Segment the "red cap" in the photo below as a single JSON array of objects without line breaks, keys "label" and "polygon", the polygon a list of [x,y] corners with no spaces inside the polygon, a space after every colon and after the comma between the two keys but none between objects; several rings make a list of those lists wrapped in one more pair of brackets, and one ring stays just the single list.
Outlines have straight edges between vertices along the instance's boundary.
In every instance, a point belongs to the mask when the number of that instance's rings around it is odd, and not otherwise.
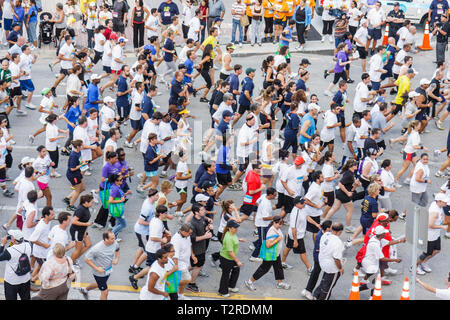
[{"label": "red cap", "polygon": [[295,165],[300,165],[304,163],[305,163],[305,161],[303,157],[302,156],[298,156],[295,160],[295,162],[294,160]]},{"label": "red cap", "polygon": [[110,39],[115,40],[119,39],[118,38],[118,37],[115,33],[111,33],[110,38]]}]

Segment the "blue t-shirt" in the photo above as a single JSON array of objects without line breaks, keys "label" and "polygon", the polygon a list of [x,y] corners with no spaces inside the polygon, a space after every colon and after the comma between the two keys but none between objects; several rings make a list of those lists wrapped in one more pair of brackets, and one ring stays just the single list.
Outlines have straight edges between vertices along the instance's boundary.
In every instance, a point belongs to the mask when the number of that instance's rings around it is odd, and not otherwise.
[{"label": "blue t-shirt", "polygon": [[[315,133],[316,129],[316,127],[314,119],[310,114],[307,114],[302,118],[301,123],[302,127],[304,123],[308,120],[310,121],[310,125],[306,132],[309,136],[311,136]],[[299,143],[302,144],[303,144],[306,142],[310,142],[311,140],[312,139],[308,139],[302,135],[300,135]]]},{"label": "blue t-shirt", "polygon": [[[287,39],[292,39],[292,29],[287,26],[283,31],[283,33],[283,37]],[[285,46],[289,47],[290,42],[282,39],[280,37],[280,44],[281,46]],[[284,32],[287,31],[288,31],[288,34],[285,34]]]},{"label": "blue t-shirt", "polygon": [[97,86],[92,83],[90,83],[88,87],[86,101],[84,107],[87,112],[90,108],[94,108],[98,111],[99,110],[98,105],[98,103],[93,104],[92,102],[97,101],[99,101],[99,91],[98,86]]},{"label": "blue t-shirt", "polygon": [[[194,64],[192,60],[188,59],[184,63],[187,69],[185,74],[192,75],[193,69]],[[191,83],[191,78],[185,75],[184,78],[184,82],[187,83]]]},{"label": "blue t-shirt", "polygon": [[[149,118],[151,118],[154,112],[154,107],[153,103],[152,98],[148,97],[147,93],[146,95],[145,93],[144,98],[142,104],[142,111],[140,112],[147,114]],[[145,121],[144,119],[143,122]],[[143,119],[142,117],[141,119]]]},{"label": "blue t-shirt", "polygon": [[174,81],[176,82],[172,84],[170,91],[169,105],[177,105],[179,96],[179,94],[183,91],[184,87],[182,82]]},{"label": "blue t-shirt", "polygon": [[161,15],[161,20],[163,25],[168,25],[172,23],[171,18],[176,15],[179,15],[179,10],[177,5],[173,2],[169,4],[165,2],[164,2],[162,3],[161,3],[158,9],[158,11]]},{"label": "blue t-shirt", "polygon": [[[388,50],[390,53],[388,62],[385,65],[383,69],[388,70],[392,68],[394,64],[394,60],[396,52],[396,49],[393,47],[389,45],[387,45],[386,49],[386,53]],[[387,61],[382,61],[385,62]]]},{"label": "blue t-shirt", "polygon": [[298,133],[300,122],[300,117],[294,112],[292,113],[286,113],[285,117],[287,122],[285,127],[284,134],[285,139],[292,140],[296,140],[297,135]]},{"label": "blue t-shirt", "polygon": [[[129,105],[129,95],[127,92],[127,94],[119,96],[117,96],[116,103],[117,106],[120,107],[128,107]],[[119,92],[124,92],[128,90],[128,85],[126,77],[120,76],[117,82],[118,89],[116,90]]]},{"label": "blue t-shirt", "polygon": [[[301,79],[299,79],[296,84],[296,90],[300,90],[301,89],[305,91],[306,93],[306,86],[305,82]],[[291,94],[292,96],[292,93]]]},{"label": "blue t-shirt", "polygon": [[438,20],[442,14],[446,14],[449,8],[449,4],[448,4],[447,0],[437,1],[439,0],[433,0],[429,8],[430,10],[431,8],[432,12],[431,16],[432,20]]},{"label": "blue t-shirt", "polygon": [[208,181],[212,183],[214,186],[214,190],[216,190],[216,173],[214,172],[211,174],[210,174],[206,171],[205,171],[202,176],[201,176],[197,186],[199,188],[203,188],[204,183]]},{"label": "blue t-shirt", "polygon": [[[73,106],[69,108],[69,109],[64,116],[66,117],[68,121],[76,125],[78,122],[78,118],[81,114],[81,111],[78,105],[77,106]],[[67,127],[72,133],[75,128],[68,124],[67,123]]]},{"label": "blue t-shirt", "polygon": [[[10,32],[7,38],[8,42],[9,41],[17,42],[18,38],[20,35],[20,33],[13,30],[13,31]],[[10,44],[10,47],[14,45]]]},{"label": "blue t-shirt", "polygon": [[159,165],[159,161],[157,161],[152,164],[151,164],[148,162],[154,160],[157,156],[156,150],[156,146],[154,146],[148,145],[147,150],[144,157],[144,170],[147,172],[153,172],[158,170]]},{"label": "blue t-shirt", "polygon": [[[164,48],[167,50],[174,50],[174,45],[173,41],[169,38],[165,40]],[[173,53],[171,53],[164,51],[164,61],[168,62],[172,62],[173,60]]]},{"label": "blue t-shirt", "polygon": [[31,6],[33,7],[30,7],[27,14],[30,16],[29,22],[31,23],[32,22],[37,22],[37,18],[38,12],[36,6]]},{"label": "blue t-shirt", "polygon": [[[198,184],[198,181],[199,183],[201,177],[206,171],[205,167],[202,165],[200,165],[197,170],[194,176],[194,184],[196,184],[200,187]],[[195,191],[195,186],[193,185],[193,194],[194,198],[195,196],[198,192]]]},{"label": "blue t-shirt", "polygon": [[245,91],[249,91],[251,97],[253,95],[254,83],[252,79],[248,77],[247,77],[242,81],[241,86],[242,84],[242,90],[239,99],[239,104],[245,106],[250,106],[250,102],[245,95]]},{"label": "blue t-shirt", "polygon": [[226,81],[228,81],[230,85],[230,90],[229,92],[233,94],[233,97],[235,101],[236,99],[236,95],[234,94],[233,93],[234,90],[239,90],[239,77],[235,74],[231,74],[227,79]]},{"label": "blue t-shirt", "polygon": [[220,132],[221,135],[225,134],[229,128],[229,123],[226,122],[222,119],[221,119],[218,126],[216,128],[217,131]]},{"label": "blue t-shirt", "polygon": [[230,167],[228,162],[227,164],[227,156],[230,152],[230,148],[223,145],[221,145],[218,152],[216,164],[216,173],[223,174],[227,174],[230,172],[231,166]]},{"label": "blue t-shirt", "polygon": [[67,171],[66,173],[66,177],[70,179],[73,178],[77,178],[81,181],[82,176],[81,174],[81,170],[79,169],[75,171],[72,171],[71,168],[74,168],[80,165],[81,152],[76,152],[72,151],[70,154],[68,161]]},{"label": "blue t-shirt", "polygon": [[314,263],[319,263],[319,257],[318,259],[320,247],[320,240],[323,234],[322,230],[319,230],[319,231],[316,236],[316,241],[315,239],[314,246],[313,255]]},{"label": "blue t-shirt", "polygon": [[[157,52],[154,46],[150,44],[144,46],[144,50],[148,49],[149,50],[150,50],[151,55],[156,55],[156,51]],[[151,60],[151,57],[148,61],[149,66],[150,65],[154,65],[154,61]]]},{"label": "blue t-shirt", "polygon": [[23,7],[22,6],[18,7],[14,6],[14,11],[18,17],[18,20],[13,14],[13,21],[16,22],[22,22],[24,21],[25,11]]},{"label": "blue t-shirt", "polygon": [[377,200],[373,198],[368,195],[366,195],[361,205],[361,218],[368,220],[374,220],[373,216],[372,218],[372,213],[377,213],[378,211],[378,205]]}]

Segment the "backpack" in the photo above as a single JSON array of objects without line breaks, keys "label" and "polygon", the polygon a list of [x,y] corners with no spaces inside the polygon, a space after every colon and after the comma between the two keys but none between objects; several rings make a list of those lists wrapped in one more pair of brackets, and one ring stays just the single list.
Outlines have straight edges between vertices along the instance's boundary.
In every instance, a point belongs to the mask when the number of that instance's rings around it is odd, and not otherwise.
[{"label": "backpack", "polygon": [[[14,270],[15,274],[18,276],[23,276],[30,272],[31,272],[30,260],[26,252],[22,252],[18,260],[18,264],[16,270]],[[11,247],[15,250],[20,253],[20,251],[13,247]]]}]

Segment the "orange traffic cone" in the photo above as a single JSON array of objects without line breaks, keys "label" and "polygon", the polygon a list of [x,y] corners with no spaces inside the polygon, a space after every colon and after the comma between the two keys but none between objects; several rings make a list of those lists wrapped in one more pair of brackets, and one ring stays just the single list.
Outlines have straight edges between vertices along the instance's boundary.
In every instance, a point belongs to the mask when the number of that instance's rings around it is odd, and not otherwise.
[{"label": "orange traffic cone", "polygon": [[381,276],[382,275],[378,274],[373,294],[370,300],[382,300],[381,285]]},{"label": "orange traffic cone", "polygon": [[423,41],[422,45],[418,47],[422,50],[433,50],[430,43],[429,26],[428,22],[426,22],[424,34]]},{"label": "orange traffic cone", "polygon": [[355,271],[352,283],[352,286],[349,298],[349,300],[360,300],[359,291],[359,286],[358,271]]},{"label": "orange traffic cone", "polygon": [[389,30],[389,25],[387,22],[384,35],[382,43],[383,47],[384,46],[388,44]]},{"label": "orange traffic cone", "polygon": [[409,287],[409,281],[407,276],[404,281],[404,283],[400,300],[410,300]]}]

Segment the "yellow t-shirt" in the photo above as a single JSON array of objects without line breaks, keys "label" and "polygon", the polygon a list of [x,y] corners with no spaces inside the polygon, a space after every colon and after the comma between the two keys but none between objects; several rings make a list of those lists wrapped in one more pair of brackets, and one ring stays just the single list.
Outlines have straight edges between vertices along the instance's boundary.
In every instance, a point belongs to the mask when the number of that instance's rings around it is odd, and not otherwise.
[{"label": "yellow t-shirt", "polygon": [[404,97],[404,94],[409,92],[411,83],[409,77],[405,76],[407,75],[402,75],[395,82],[398,86],[397,94],[394,101],[395,104],[402,104],[404,100],[403,95]]},{"label": "yellow t-shirt", "polygon": [[88,0],[80,0],[80,9],[81,13],[83,13],[84,14],[88,6],[88,2],[92,2]]},{"label": "yellow t-shirt", "polygon": [[264,0],[263,5],[264,9],[264,17],[267,18],[273,18],[274,14],[273,6],[274,4],[273,0]]},{"label": "yellow t-shirt", "polygon": [[287,2],[284,0],[280,1],[282,2],[279,1],[274,4],[274,19],[279,19],[285,22],[287,14],[289,10],[289,8]]},{"label": "yellow t-shirt", "polygon": [[[206,47],[206,45],[211,44],[213,48],[214,49],[216,48],[217,44],[217,38],[216,38],[213,36],[208,36],[204,41],[202,44],[203,47]],[[214,59],[215,55],[215,54],[214,50],[211,53],[211,59]]]}]

